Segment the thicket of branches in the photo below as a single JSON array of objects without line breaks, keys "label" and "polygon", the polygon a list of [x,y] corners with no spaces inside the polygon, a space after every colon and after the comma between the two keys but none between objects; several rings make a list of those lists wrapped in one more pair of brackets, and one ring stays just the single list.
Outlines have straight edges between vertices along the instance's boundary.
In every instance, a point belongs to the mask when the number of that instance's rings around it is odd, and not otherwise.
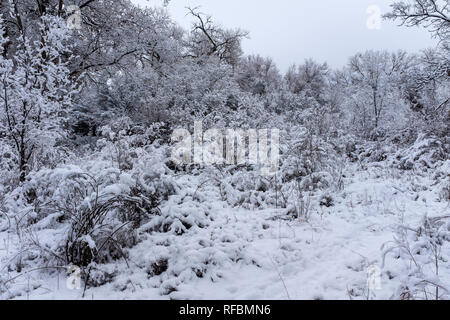
[{"label": "thicket of branches", "polygon": [[[70,232],[61,243],[51,248],[40,245],[31,234],[24,252],[40,252],[44,263],[68,264],[74,263],[91,268],[93,264],[127,257],[122,248],[135,245],[143,231],[183,233],[194,226],[207,226],[208,215],[201,210],[194,216],[161,212],[159,204],[178,192],[172,176],[179,171],[194,173],[197,167],[176,168],[169,158],[171,132],[178,127],[191,129],[194,121],[202,121],[204,128],[279,128],[281,132],[281,169],[279,175],[268,179],[261,178],[249,167],[214,168],[211,180],[220,187],[222,197],[232,205],[253,208],[265,205],[289,208],[294,217],[308,219],[309,198],[313,192],[333,187],[342,188],[342,174],[339,169],[341,161],[383,161],[390,158],[399,169],[410,170],[414,165],[433,166],[430,161],[446,159],[449,153],[450,94],[449,1],[416,0],[395,2],[388,17],[408,26],[423,25],[441,40],[440,45],[417,54],[402,52],[370,51],[358,53],[349,58],[348,66],[338,71],[310,60],[293,66],[283,75],[272,60],[257,55],[245,56],[240,45],[248,32],[223,28],[197,8],[188,9],[193,21],[191,30],[184,30],[171,20],[163,9],[139,9],[126,0],[75,0],[81,11],[81,29],[68,30],[66,22],[70,15],[65,0],[0,0],[0,215],[6,223],[0,227],[13,228],[22,237],[24,228],[33,225],[42,228],[70,222]],[[408,155],[380,148],[380,144],[408,150]],[[334,200],[325,194],[321,203],[330,207]],[[422,158],[429,148],[433,150],[429,158]],[[418,146],[412,145],[418,138],[425,142]],[[22,270],[21,263],[16,263],[15,269]]]}]

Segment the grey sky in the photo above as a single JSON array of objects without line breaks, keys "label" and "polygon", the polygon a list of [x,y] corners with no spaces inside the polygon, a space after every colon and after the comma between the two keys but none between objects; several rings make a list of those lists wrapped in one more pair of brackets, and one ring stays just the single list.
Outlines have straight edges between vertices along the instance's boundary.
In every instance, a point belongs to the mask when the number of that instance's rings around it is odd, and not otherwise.
[{"label": "grey sky", "polygon": [[[191,23],[191,18],[186,16],[186,6],[201,6],[201,11],[212,15],[215,21],[226,27],[239,27],[250,32],[250,39],[244,40],[243,47],[246,54],[258,53],[263,56],[270,56],[275,60],[281,71],[286,71],[289,65],[293,63],[301,63],[308,57],[320,62],[327,62],[334,67],[340,67],[346,64],[348,57],[359,51],[363,51],[367,49],[383,49],[394,50],[403,49],[409,52],[417,52],[425,48],[435,46],[437,41],[433,39],[427,31],[417,28],[397,27],[395,23],[382,20],[380,30],[372,30],[367,27],[367,21],[370,15],[366,12],[369,6],[376,5],[380,8],[383,14],[389,10],[389,5],[393,0],[257,0],[171,0],[168,9],[172,17],[183,27],[189,27]],[[131,0],[141,5],[150,5],[161,4],[164,0]]]}]

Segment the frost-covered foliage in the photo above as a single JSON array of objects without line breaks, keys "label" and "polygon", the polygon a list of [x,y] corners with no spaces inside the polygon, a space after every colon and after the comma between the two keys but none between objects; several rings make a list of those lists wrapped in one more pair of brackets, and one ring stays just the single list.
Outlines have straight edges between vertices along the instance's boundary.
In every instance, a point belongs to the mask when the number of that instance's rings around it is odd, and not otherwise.
[{"label": "frost-covered foliage", "polygon": [[400,277],[400,285],[395,297],[404,300],[414,300],[418,299],[429,300],[436,300],[447,299],[450,293],[447,282],[443,281],[448,274],[446,266],[449,258],[450,229],[449,216],[443,216],[433,218],[425,217],[421,225],[416,228],[405,226],[399,226],[395,240],[391,243],[386,244],[384,255],[389,255],[403,264],[403,270],[390,275],[393,277]]},{"label": "frost-covered foliage", "polygon": [[[276,286],[264,293],[243,296],[247,298],[275,297],[288,298],[308,281],[324,281],[307,288],[334,292],[331,298],[375,298],[375,293],[365,284],[364,271],[381,260],[379,246],[391,237],[392,227],[400,222],[394,242],[385,247],[386,264],[380,276],[388,285],[382,297],[410,299],[448,299],[448,204],[450,200],[449,131],[450,115],[449,48],[446,39],[435,49],[416,54],[370,51],[355,54],[340,71],[311,60],[293,66],[283,75],[272,60],[258,55],[245,56],[240,45],[247,32],[222,27],[196,9],[187,10],[194,21],[191,30],[180,29],[163,8],[141,9],[124,0],[87,1],[82,7],[81,30],[68,30],[66,23],[67,14],[58,1],[3,1],[0,10],[0,298],[20,298],[44,287],[41,282],[57,277],[67,268],[80,267],[84,288],[79,297],[107,290],[128,298],[149,291],[176,299],[198,297],[198,290],[188,291],[193,283],[211,286],[236,279],[243,281],[262,275]],[[203,129],[280,129],[280,169],[273,175],[261,175],[261,165],[175,165],[171,158],[174,143],[170,137],[175,129],[182,128],[192,132],[195,121],[201,121]],[[323,299],[324,291],[307,297]],[[232,295],[239,291],[235,286],[228,288]],[[415,218],[427,214],[420,224]]]},{"label": "frost-covered foliage", "polygon": [[[25,267],[37,262],[36,258],[47,266],[63,266],[71,264],[84,267],[85,279],[89,276],[88,270],[92,264],[104,263],[128,257],[124,250],[134,246],[141,240],[142,233],[138,232],[142,226],[146,232],[161,230],[179,232],[192,226],[193,217],[186,215],[179,211],[161,211],[158,206],[180,190],[169,174],[165,165],[167,150],[156,142],[142,148],[136,147],[134,151],[139,160],[134,163],[133,167],[123,168],[116,152],[119,148],[112,139],[113,133],[107,130],[104,145],[97,154],[83,159],[79,159],[70,165],[61,165],[53,169],[43,169],[30,173],[24,183],[6,196],[3,203],[3,209],[7,212],[8,228],[15,231],[20,238],[20,253],[6,265],[10,271],[20,272]],[[131,144],[135,141],[128,141],[124,138],[125,143]]]},{"label": "frost-covered foliage", "polygon": [[[22,182],[25,178],[26,173],[33,169],[45,165],[51,165],[60,161],[61,154],[54,148],[57,142],[65,134],[61,129],[64,119],[63,115],[71,105],[71,97],[74,92],[73,86],[69,80],[69,70],[66,62],[62,61],[61,56],[70,54],[69,31],[62,19],[48,16],[43,16],[39,25],[40,39],[33,39],[24,34],[16,49],[14,57],[10,59],[3,57],[4,44],[0,48],[0,62],[1,78],[0,86],[2,109],[0,116],[0,129],[4,138],[1,143],[6,144],[5,148],[11,148],[14,152],[13,156],[18,164],[14,169],[19,173]],[[3,20],[0,20],[0,43],[6,43],[9,39],[2,39],[4,32]]]}]

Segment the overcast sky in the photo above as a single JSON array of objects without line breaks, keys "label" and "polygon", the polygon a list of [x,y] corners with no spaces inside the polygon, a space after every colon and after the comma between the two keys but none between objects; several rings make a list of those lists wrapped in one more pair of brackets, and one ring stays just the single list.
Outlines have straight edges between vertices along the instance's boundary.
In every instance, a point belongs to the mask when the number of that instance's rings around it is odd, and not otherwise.
[{"label": "overcast sky", "polygon": [[[258,53],[263,56],[270,56],[275,60],[281,71],[286,71],[289,65],[293,63],[301,63],[308,57],[320,62],[327,62],[334,67],[340,67],[346,64],[348,57],[359,51],[370,49],[383,49],[394,50],[403,49],[409,52],[417,52],[425,48],[435,46],[437,42],[433,40],[428,32],[422,29],[415,28],[397,27],[395,23],[381,20],[381,29],[369,29],[367,25],[368,19],[377,13],[367,13],[368,8],[373,5],[379,6],[383,15],[389,10],[389,5],[393,0],[237,0],[171,0],[168,9],[172,17],[183,27],[189,27],[192,19],[186,15],[186,6],[201,6],[201,12],[212,15],[215,21],[226,27],[239,27],[250,32],[250,38],[243,41],[243,49],[246,54]],[[139,5],[161,5],[164,0],[131,0]]]}]

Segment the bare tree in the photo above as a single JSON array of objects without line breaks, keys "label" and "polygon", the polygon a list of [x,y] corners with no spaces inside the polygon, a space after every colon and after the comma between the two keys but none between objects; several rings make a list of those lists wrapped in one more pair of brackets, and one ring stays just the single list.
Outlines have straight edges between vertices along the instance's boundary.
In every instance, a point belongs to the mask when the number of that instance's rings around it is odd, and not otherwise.
[{"label": "bare tree", "polygon": [[307,59],[303,64],[298,66],[292,65],[288,70],[285,76],[285,80],[288,87],[291,92],[298,94],[305,92],[310,96],[314,97],[318,101],[323,103],[321,96],[323,95],[327,85],[327,76],[329,72],[329,68],[326,63],[320,64],[311,59]]},{"label": "bare tree", "polygon": [[395,105],[396,95],[399,89],[395,87],[401,76],[409,67],[407,54],[402,51],[391,54],[385,51],[366,51],[368,52],[358,54],[350,58],[349,67],[350,76],[355,93],[355,104],[362,106],[371,106],[371,111],[365,110],[363,111],[372,114],[373,124],[374,128],[378,128],[383,114],[389,106]]},{"label": "bare tree", "polygon": [[237,64],[242,53],[241,44],[242,39],[248,36],[248,32],[238,29],[224,29],[213,23],[211,16],[205,15],[199,12],[197,8],[188,8],[189,14],[193,16],[196,20],[193,24],[189,41],[187,44],[191,56],[196,57],[207,55],[207,56],[216,55],[221,59],[233,66]]},{"label": "bare tree", "polygon": [[429,29],[433,36],[439,38],[444,41],[448,41],[450,34],[450,0],[411,0],[409,1],[396,1],[391,6],[393,11],[383,16],[387,19],[392,20],[400,20],[401,24],[409,27],[414,26],[423,26]]},{"label": "bare tree", "polygon": [[278,90],[281,83],[281,76],[277,67],[273,60],[270,58],[264,58],[258,55],[251,55],[242,59],[239,67],[237,80],[241,88],[246,91],[255,94],[263,95],[271,91]]}]

